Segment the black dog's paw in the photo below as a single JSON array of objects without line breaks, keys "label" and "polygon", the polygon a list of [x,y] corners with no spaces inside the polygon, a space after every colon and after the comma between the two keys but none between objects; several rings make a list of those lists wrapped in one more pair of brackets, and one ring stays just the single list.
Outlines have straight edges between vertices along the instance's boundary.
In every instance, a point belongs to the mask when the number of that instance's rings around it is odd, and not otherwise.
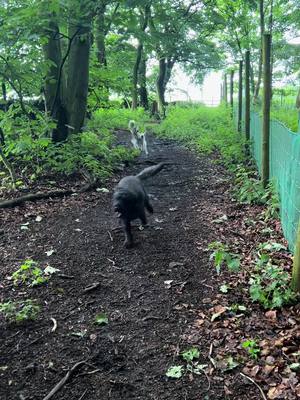
[{"label": "black dog's paw", "polygon": [[154,213],[154,209],[153,209],[152,205],[149,204],[147,207],[148,212],[152,214]]}]

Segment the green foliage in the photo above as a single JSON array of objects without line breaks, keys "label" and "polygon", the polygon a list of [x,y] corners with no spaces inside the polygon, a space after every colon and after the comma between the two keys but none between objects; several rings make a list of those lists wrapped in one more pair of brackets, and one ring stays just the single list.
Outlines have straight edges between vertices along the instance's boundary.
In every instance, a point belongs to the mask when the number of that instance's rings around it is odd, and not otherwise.
[{"label": "green foliage", "polygon": [[257,359],[260,352],[261,351],[256,341],[254,340],[247,340],[242,343],[242,347],[247,350],[249,355],[254,359]]},{"label": "green foliage", "polygon": [[97,314],[94,320],[94,323],[97,325],[104,325],[108,324],[109,321],[107,315],[104,313],[101,313]]},{"label": "green foliage", "polygon": [[[293,107],[285,108],[287,107],[272,107],[270,115],[271,118],[280,122],[293,132],[298,132],[298,123],[299,113],[294,104],[293,103]],[[292,102],[295,103],[295,97]]]},{"label": "green foliage", "polygon": [[65,143],[55,144],[51,144],[48,149],[43,165],[46,169],[68,175],[75,173],[83,169],[89,172],[92,176],[104,178],[108,177],[112,172],[116,163],[126,160],[130,161],[134,158],[135,152],[120,146],[113,147],[113,140],[112,135],[108,130],[104,129],[98,133],[90,131],[83,132],[79,135],[72,135]]},{"label": "green foliage", "polygon": [[285,247],[277,243],[265,243],[260,246],[260,250],[257,254],[256,266],[255,271],[251,274],[249,292],[250,292],[250,296],[253,302],[257,301],[266,309],[280,308],[285,305],[291,304],[295,300],[296,296],[290,287],[290,274],[284,270],[281,266],[275,265],[272,260],[269,252],[285,249]]},{"label": "green foliage", "polygon": [[12,278],[15,285],[24,284],[25,284],[31,287],[37,286],[45,283],[49,280],[48,279],[45,275],[44,271],[39,268],[38,263],[32,260],[26,260],[20,267],[19,269],[12,274]]},{"label": "green foliage", "polygon": [[0,303],[0,311],[9,322],[16,323],[22,323],[26,321],[35,320],[40,312],[40,306],[36,304],[33,300],[28,299],[24,301],[17,301],[15,302],[9,301],[5,303]]},{"label": "green foliage", "polygon": [[266,207],[266,208],[263,213],[263,217],[266,222],[272,219],[279,219],[280,202],[278,193],[276,189],[276,185],[275,181],[271,181],[266,188],[264,196],[261,198],[265,201]]},{"label": "green foliage", "polygon": [[169,367],[169,368],[166,373],[166,376],[170,378],[179,379],[181,376],[182,378],[183,370],[183,366],[176,365],[178,366],[173,366]]},{"label": "green foliage", "polygon": [[121,146],[115,146],[112,131],[116,127],[127,128],[130,119],[134,119],[142,125],[146,119],[144,111],[140,109],[134,111],[123,109],[99,109],[85,131],[76,135],[70,135],[66,141],[61,143],[53,143],[48,135],[53,126],[53,122],[44,118],[40,113],[36,113],[36,120],[32,121],[23,116],[17,117],[17,109],[12,108],[12,110],[2,114],[3,118],[0,124],[6,134],[6,144],[4,148],[5,155],[17,165],[22,168],[23,173],[30,174],[32,179],[44,174],[57,173],[68,175],[84,170],[98,178],[107,178],[113,171],[115,165],[125,160],[130,162],[137,155],[138,151]]},{"label": "green foliage", "polygon": [[179,140],[203,153],[212,153],[215,151],[220,154],[225,164],[229,167],[234,163],[241,163],[245,158],[243,150],[244,140],[242,136],[235,131],[229,109],[224,106],[220,106],[215,108],[200,105],[198,106],[183,107],[181,106],[169,107],[167,111],[167,118],[155,129],[160,136],[173,138]]},{"label": "green foliage", "polygon": [[128,129],[128,124],[130,120],[135,120],[141,128],[148,119],[148,117],[143,109],[139,108],[135,110],[129,109],[120,109],[99,109],[94,112],[92,120],[89,123],[89,128],[91,129],[100,130],[104,128],[109,129],[118,129],[116,128],[124,129]]},{"label": "green foliage", "polygon": [[200,353],[198,349],[194,347],[192,348],[191,348],[182,352],[181,354],[182,358],[188,362],[192,362],[194,359],[198,359],[200,355]]},{"label": "green foliage", "polygon": [[224,264],[228,267],[229,271],[233,272],[237,272],[239,270],[240,266],[240,257],[229,252],[229,250],[228,246],[220,242],[216,241],[209,244],[208,248],[214,252],[210,255],[210,260],[214,260],[214,264],[218,274],[220,273],[221,266]]},{"label": "green foliage", "polygon": [[190,348],[184,351],[180,354],[182,358],[186,361],[186,366],[178,365],[172,366],[167,370],[166,375],[168,377],[177,379],[181,378],[184,372],[188,371],[192,373],[198,374],[202,373],[204,369],[208,366],[206,365],[200,364],[196,361],[194,360],[198,360],[200,356],[200,351],[195,347]]},{"label": "green foliage", "polygon": [[235,172],[235,178],[234,195],[237,200],[241,203],[250,204],[264,204],[266,201],[266,194],[261,182],[261,181],[253,177],[254,173],[253,171],[249,170],[242,166],[239,166]]}]

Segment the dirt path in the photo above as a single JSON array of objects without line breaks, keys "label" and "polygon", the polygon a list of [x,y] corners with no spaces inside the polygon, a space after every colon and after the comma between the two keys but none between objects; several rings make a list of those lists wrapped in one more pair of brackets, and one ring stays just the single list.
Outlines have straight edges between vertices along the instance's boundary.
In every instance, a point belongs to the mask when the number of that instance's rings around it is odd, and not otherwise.
[{"label": "dirt path", "polygon": [[[208,390],[208,381],[204,374],[173,380],[165,377],[168,366],[176,364],[177,353],[187,347],[185,340],[187,329],[199,312],[211,307],[206,298],[214,298],[218,289],[213,289],[215,272],[209,262],[209,255],[205,250],[209,242],[217,240],[211,222],[224,198],[223,194],[227,189],[222,169],[205,157],[198,157],[172,142],[155,140],[150,144],[151,152],[149,159],[140,158],[135,166],[114,178],[108,186],[110,193],[91,193],[54,201],[30,203],[23,207],[2,211],[1,219],[3,223],[0,248],[1,280],[1,300],[28,298],[37,299],[43,310],[37,321],[24,326],[10,327],[0,318],[0,399],[42,399],[77,361],[88,360],[89,366],[83,366],[53,399],[124,400],[141,399],[145,400],[224,399],[223,383],[215,380]],[[118,224],[111,214],[111,190],[120,176],[138,171],[149,165],[149,161],[154,163],[164,161],[171,163],[160,174],[147,183],[155,213],[149,220],[151,227],[143,231],[133,229],[137,245],[131,250],[122,249],[123,233],[112,229]],[[60,275],[54,275],[47,285],[31,289],[15,288],[7,278],[27,258],[38,260],[43,267],[47,264],[60,269]],[[101,311],[107,314],[110,322],[105,326],[96,326],[92,321]],[[210,345],[208,338],[198,343],[202,353],[207,355]],[[96,282],[101,284],[94,290],[83,294],[83,289]],[[53,333],[51,317],[57,321],[57,329]],[[20,227],[29,221],[28,230]],[[55,250],[51,256],[45,255],[48,250]],[[37,215],[43,217],[39,223],[35,221]],[[200,362],[207,363],[205,356]]]}]

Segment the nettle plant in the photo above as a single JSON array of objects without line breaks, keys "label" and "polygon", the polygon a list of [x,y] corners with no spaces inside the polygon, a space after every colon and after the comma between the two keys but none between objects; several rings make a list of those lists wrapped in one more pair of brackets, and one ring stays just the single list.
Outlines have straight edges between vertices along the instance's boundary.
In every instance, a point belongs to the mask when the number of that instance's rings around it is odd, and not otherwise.
[{"label": "nettle plant", "polygon": [[198,375],[201,374],[208,365],[206,364],[199,364],[198,360],[200,356],[200,352],[197,347],[193,347],[191,348],[186,350],[181,353],[180,355],[185,362],[186,362],[186,366],[180,365],[176,365],[172,366],[167,370],[166,375],[167,377],[172,378],[178,379],[181,378],[184,373],[187,372],[193,373]]},{"label": "nettle plant", "polygon": [[31,287],[37,286],[46,283],[49,279],[46,275],[44,271],[40,268],[37,262],[32,260],[25,260],[18,270],[13,273],[11,277],[15,285],[25,284]]},{"label": "nettle plant", "polygon": [[249,292],[250,292],[250,296],[253,302],[258,302],[266,309],[278,308],[290,304],[295,301],[296,295],[290,287],[290,274],[284,270],[281,266],[275,264],[275,262],[271,257],[272,252],[282,250],[286,250],[285,246],[278,243],[262,243],[259,247],[256,260],[255,271],[251,274]]},{"label": "nettle plant", "polygon": [[213,250],[212,254],[210,256],[210,260],[214,260],[214,264],[217,272],[219,275],[221,268],[222,265],[226,265],[231,272],[236,272],[239,270],[240,266],[240,257],[230,252],[229,253],[229,248],[227,245],[217,241],[216,241],[214,242],[213,242],[208,245],[208,249]]},{"label": "nettle plant", "polygon": [[242,166],[238,166],[235,172],[235,185],[233,193],[238,202],[246,204],[263,204],[266,202],[265,191],[260,180],[256,179],[254,171],[249,170]]},{"label": "nettle plant", "polygon": [[23,323],[23,322],[35,320],[40,312],[41,308],[36,302],[30,299],[23,301],[11,301],[0,303],[0,313],[2,313],[5,319],[12,323]]},{"label": "nettle plant", "polygon": [[242,347],[246,350],[251,358],[256,359],[257,359],[259,355],[261,350],[258,345],[256,341],[254,340],[247,340],[242,343]]},{"label": "nettle plant", "polygon": [[279,195],[278,194],[275,181],[271,181],[268,185],[266,189],[265,194],[262,198],[264,202],[265,200],[266,208],[263,213],[263,217],[265,221],[268,221],[272,219],[279,219],[280,203]]}]

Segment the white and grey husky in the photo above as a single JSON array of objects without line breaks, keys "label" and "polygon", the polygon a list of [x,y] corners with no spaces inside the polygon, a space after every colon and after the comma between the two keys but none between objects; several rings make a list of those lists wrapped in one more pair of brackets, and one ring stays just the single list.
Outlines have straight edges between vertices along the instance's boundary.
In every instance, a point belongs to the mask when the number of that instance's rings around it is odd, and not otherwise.
[{"label": "white and grey husky", "polygon": [[147,135],[147,128],[145,128],[145,132],[139,132],[138,127],[135,121],[134,120],[130,120],[128,126],[131,133],[131,142],[134,148],[138,149],[142,152],[143,152],[148,156]]}]

